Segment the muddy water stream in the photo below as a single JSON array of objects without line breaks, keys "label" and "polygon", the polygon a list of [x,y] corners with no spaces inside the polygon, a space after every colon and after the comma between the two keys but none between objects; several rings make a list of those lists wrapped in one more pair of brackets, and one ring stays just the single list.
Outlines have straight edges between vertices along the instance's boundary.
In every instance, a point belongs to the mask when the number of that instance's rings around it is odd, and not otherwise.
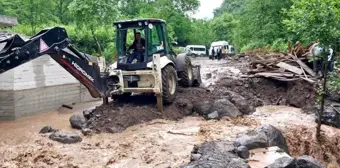
[{"label": "muddy water stream", "polygon": [[73,109],[68,109],[62,107],[54,111],[42,113],[26,117],[21,118],[14,121],[0,121],[0,142],[5,142],[8,144],[16,144],[24,141],[30,138],[34,133],[39,132],[41,128],[48,125],[52,126],[57,129],[59,129],[71,131],[72,129],[69,123],[69,119],[73,114],[78,113],[82,113],[83,110],[94,107],[101,104],[101,101],[96,102],[92,102],[73,105]]}]

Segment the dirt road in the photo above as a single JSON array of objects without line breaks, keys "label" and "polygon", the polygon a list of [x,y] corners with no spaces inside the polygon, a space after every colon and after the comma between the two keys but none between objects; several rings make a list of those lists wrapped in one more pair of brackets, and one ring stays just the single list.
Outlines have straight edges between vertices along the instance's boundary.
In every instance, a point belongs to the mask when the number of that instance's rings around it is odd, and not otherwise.
[{"label": "dirt road", "polygon": [[[296,146],[298,141],[303,145],[307,140],[301,141],[302,135],[300,139],[287,133],[294,131],[297,135],[301,131],[307,136],[311,133],[307,131],[315,127],[314,119],[311,115],[301,112],[302,109],[284,106],[266,106],[257,108],[256,112],[249,116],[232,120],[227,118],[220,120],[206,120],[201,117],[186,117],[177,121],[173,120],[160,119],[156,119],[129,127],[121,133],[109,134],[107,133],[95,134],[91,136],[82,136],[83,140],[81,143],[69,145],[62,144],[49,140],[48,137],[38,134],[39,129],[43,126],[49,125],[62,131],[75,132],[81,135],[80,131],[71,129],[68,119],[71,114],[77,113],[81,113],[83,109],[98,105],[99,101],[92,104],[80,105],[72,112],[65,112],[62,114],[55,112],[46,113],[24,118],[13,122],[0,122],[0,156],[0,167],[63,167],[100,168],[104,167],[125,168],[131,167],[140,168],[154,168],[177,167],[190,161],[190,152],[195,144],[199,144],[207,140],[215,140],[219,139],[228,140],[233,140],[237,137],[262,124],[267,123],[274,125],[283,130],[288,139],[289,145],[295,145],[290,147],[294,154],[299,155],[307,152]],[[212,88],[218,79],[227,76],[237,78],[240,72],[239,68],[245,65],[241,62],[237,64],[224,60],[220,61],[197,58],[194,63],[202,65],[202,77],[204,82],[204,86]],[[327,132],[336,135],[339,131],[324,125],[323,129]],[[307,129],[304,130],[297,130],[302,126]],[[211,73],[211,77],[206,74]]]}]

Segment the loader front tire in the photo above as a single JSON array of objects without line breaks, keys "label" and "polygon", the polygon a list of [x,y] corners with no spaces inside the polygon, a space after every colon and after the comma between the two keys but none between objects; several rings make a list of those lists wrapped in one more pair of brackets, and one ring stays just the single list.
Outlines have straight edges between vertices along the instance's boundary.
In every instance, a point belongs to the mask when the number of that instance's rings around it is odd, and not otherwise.
[{"label": "loader front tire", "polygon": [[191,87],[193,84],[193,70],[190,58],[189,57],[185,57],[185,63],[184,70],[180,72],[179,73],[179,78],[181,78],[179,82],[181,86],[186,87]]},{"label": "loader front tire", "polygon": [[175,69],[172,65],[168,65],[162,69],[162,88],[163,96],[162,94],[164,104],[168,104],[173,103],[176,97],[177,91],[177,74]]}]

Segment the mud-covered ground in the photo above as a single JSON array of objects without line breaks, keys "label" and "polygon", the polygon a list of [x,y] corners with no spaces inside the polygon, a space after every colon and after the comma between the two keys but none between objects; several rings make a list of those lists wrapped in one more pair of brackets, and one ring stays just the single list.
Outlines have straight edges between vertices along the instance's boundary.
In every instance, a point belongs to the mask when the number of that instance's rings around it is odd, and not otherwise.
[{"label": "mud-covered ground", "polygon": [[[108,107],[99,106],[93,115],[90,125],[102,133],[89,136],[82,135],[80,130],[72,130],[67,120],[62,120],[63,127],[57,117],[52,121],[38,115],[31,118],[39,118],[40,122],[65,132],[75,132],[82,136],[82,142],[74,144],[63,144],[50,140],[47,135],[38,134],[40,128],[34,128],[35,132],[25,132],[23,129],[31,127],[33,123],[29,123],[19,128],[12,129],[8,128],[16,122],[0,123],[0,126],[7,127],[10,132],[3,131],[0,139],[7,139],[0,142],[0,167],[106,167],[140,167],[151,168],[178,167],[190,162],[190,153],[195,145],[208,140],[233,140],[258,126],[262,124],[271,124],[282,130],[288,142],[290,153],[294,156],[299,156],[305,154],[310,155],[324,162],[339,162],[338,152],[340,147],[338,130],[327,126],[323,126],[325,138],[321,144],[312,139],[316,124],[312,114],[303,113],[301,109],[309,105],[314,99],[314,93],[310,87],[304,83],[288,84],[277,83],[266,79],[240,79],[242,69],[247,67],[247,59],[235,60],[224,60],[220,61],[198,58],[193,61],[202,66],[203,87],[186,89],[180,88],[176,102],[166,107],[162,115],[156,110],[155,98],[151,96],[133,97],[118,103],[113,103]],[[250,115],[233,119],[227,117],[219,120],[207,120],[189,110],[197,103],[207,100],[213,100],[224,96],[225,91],[232,91],[241,95],[257,108],[255,113]],[[82,114],[81,110],[68,113],[67,116],[77,113]],[[25,140],[15,141],[24,135]],[[12,133],[17,136],[5,137]],[[270,104],[280,105],[282,106],[270,106]]]}]

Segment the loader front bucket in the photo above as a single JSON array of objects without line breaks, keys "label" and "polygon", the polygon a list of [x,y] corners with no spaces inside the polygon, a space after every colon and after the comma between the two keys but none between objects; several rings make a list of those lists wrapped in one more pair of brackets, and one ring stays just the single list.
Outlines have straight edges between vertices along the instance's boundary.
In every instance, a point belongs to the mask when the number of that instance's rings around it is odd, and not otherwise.
[{"label": "loader front bucket", "polygon": [[194,65],[192,66],[193,70],[193,79],[194,77],[193,82],[193,86],[200,86],[200,85],[202,82],[200,70],[200,65]]}]

